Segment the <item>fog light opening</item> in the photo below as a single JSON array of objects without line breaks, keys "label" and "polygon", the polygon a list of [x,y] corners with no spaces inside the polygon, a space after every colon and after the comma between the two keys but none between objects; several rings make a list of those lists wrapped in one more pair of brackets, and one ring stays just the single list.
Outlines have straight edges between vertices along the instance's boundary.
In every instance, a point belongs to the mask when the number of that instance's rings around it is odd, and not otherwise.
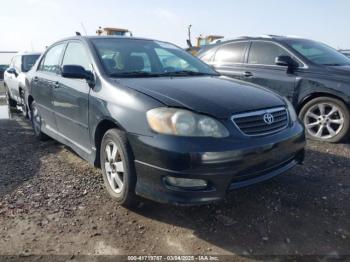
[{"label": "fog light opening", "polygon": [[199,179],[195,179],[177,178],[168,176],[164,179],[167,185],[174,187],[186,189],[193,189],[197,190],[202,189],[206,189],[208,186],[208,182],[204,180]]}]

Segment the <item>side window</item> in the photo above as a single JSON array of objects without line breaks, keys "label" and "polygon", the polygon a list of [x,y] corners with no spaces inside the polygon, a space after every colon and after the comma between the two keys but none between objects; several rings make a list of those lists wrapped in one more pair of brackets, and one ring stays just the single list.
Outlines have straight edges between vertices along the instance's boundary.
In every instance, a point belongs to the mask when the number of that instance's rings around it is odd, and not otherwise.
[{"label": "side window", "polygon": [[71,42],[73,43],[69,43],[64,56],[63,62],[63,66],[66,65],[78,65],[83,67],[87,71],[91,70],[90,65],[90,60],[83,45],[81,43],[75,42]]},{"label": "side window", "polygon": [[275,61],[276,57],[283,55],[290,55],[287,51],[275,44],[266,42],[252,42],[248,58],[248,63],[250,64],[271,65],[275,65]]},{"label": "side window", "polygon": [[42,60],[38,70],[52,73],[59,74],[60,72],[60,58],[65,44],[58,44],[50,49],[45,55],[44,59]]},{"label": "side window", "polygon": [[244,61],[244,56],[248,43],[246,42],[238,42],[234,43],[226,44],[219,48],[217,52],[216,53],[214,61],[216,62],[223,63],[243,63]]}]

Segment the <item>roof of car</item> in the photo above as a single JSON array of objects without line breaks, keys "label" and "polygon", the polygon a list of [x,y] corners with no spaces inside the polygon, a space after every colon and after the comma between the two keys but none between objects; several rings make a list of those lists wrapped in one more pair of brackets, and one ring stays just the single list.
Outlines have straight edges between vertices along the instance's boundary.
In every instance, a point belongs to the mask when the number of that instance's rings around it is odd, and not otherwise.
[{"label": "roof of car", "polygon": [[61,41],[75,40],[90,39],[123,39],[140,40],[156,41],[158,40],[143,38],[134,37],[120,36],[115,36],[111,35],[109,36],[76,36],[70,37],[60,40]]},{"label": "roof of car", "polygon": [[16,56],[21,56],[36,55],[41,55],[41,52],[18,52],[20,53],[16,53]]},{"label": "roof of car", "polygon": [[272,35],[262,35],[260,36],[242,36],[234,38],[228,39],[223,39],[220,41],[219,39],[216,43],[216,44],[220,44],[233,41],[244,40],[275,40],[275,41],[291,39],[306,39],[301,37],[295,36],[290,36]]}]

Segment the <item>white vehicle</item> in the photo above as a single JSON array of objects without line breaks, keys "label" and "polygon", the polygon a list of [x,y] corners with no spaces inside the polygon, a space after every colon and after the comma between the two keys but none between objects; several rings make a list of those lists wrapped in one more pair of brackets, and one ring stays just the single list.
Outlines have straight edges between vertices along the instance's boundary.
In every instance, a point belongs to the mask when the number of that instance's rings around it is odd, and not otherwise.
[{"label": "white vehicle", "polygon": [[25,75],[32,67],[40,56],[40,53],[20,53],[15,55],[12,59],[9,67],[4,73],[4,84],[6,92],[6,97],[9,105],[13,107],[17,106],[21,106],[23,111],[24,115],[27,115],[27,107],[24,102],[25,86]]},{"label": "white vehicle", "polygon": [[3,78],[5,70],[8,68],[12,58],[18,52],[12,51],[0,51],[0,82],[3,82]]}]

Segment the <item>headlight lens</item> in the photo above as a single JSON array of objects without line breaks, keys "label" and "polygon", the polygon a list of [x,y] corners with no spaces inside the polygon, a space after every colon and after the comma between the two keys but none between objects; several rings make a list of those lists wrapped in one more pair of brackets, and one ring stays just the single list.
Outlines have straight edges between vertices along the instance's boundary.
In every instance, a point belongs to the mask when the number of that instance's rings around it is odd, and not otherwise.
[{"label": "headlight lens", "polygon": [[285,98],[286,99],[284,99],[287,105],[291,121],[293,122],[297,121],[298,117],[295,110],[293,105],[292,104],[289,100]]},{"label": "headlight lens", "polygon": [[190,111],[181,109],[173,108],[157,108],[151,110],[147,112],[147,118],[149,125],[153,131],[159,133],[179,136],[196,137],[211,137],[220,138],[229,136],[228,130],[218,121],[210,117],[194,113]]}]

